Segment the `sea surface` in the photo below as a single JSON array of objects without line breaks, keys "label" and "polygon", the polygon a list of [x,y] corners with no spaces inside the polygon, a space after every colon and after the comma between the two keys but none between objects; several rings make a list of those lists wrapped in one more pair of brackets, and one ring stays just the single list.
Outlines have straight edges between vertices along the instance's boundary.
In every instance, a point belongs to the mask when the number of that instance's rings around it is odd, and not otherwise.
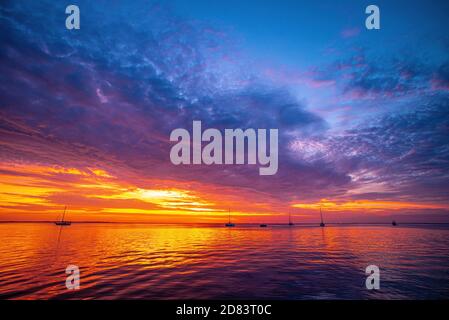
[{"label": "sea surface", "polygon": [[[449,228],[426,226],[328,226],[324,228],[301,226],[269,226],[265,229],[254,226],[227,228],[220,226],[195,226],[120,224],[73,224],[67,227],[59,227],[50,223],[0,223],[0,298],[5,299],[436,299],[449,298]],[[65,269],[68,265],[77,265],[80,270],[80,290],[67,290]],[[365,269],[370,264],[380,268],[380,290],[367,290]]]}]

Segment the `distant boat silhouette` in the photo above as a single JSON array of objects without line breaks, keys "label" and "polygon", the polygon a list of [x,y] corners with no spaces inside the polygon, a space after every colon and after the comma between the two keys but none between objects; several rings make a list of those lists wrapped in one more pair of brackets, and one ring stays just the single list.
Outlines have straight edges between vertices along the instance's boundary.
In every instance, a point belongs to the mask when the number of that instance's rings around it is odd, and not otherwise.
[{"label": "distant boat silhouette", "polygon": [[295,225],[294,224],[291,220],[291,213],[289,210],[289,221],[288,225],[291,226]]},{"label": "distant boat silhouette", "polygon": [[393,220],[392,223],[393,226],[397,226],[397,224],[395,220]]},{"label": "distant boat silhouette", "polygon": [[260,227],[267,227],[267,224],[260,224]]},{"label": "distant boat silhouette", "polygon": [[224,225],[227,227],[233,227],[236,225],[233,223],[231,223],[231,219],[230,210],[229,208],[229,222]]},{"label": "distant boat silhouette", "polygon": [[322,211],[320,206],[320,214],[321,220],[320,227],[325,227],[325,224],[323,220]]},{"label": "distant boat silhouette", "polygon": [[67,206],[65,206],[63,214],[61,221],[56,221],[55,224],[61,226],[67,226],[71,225],[71,222],[69,221],[64,221],[65,214],[66,212]]}]

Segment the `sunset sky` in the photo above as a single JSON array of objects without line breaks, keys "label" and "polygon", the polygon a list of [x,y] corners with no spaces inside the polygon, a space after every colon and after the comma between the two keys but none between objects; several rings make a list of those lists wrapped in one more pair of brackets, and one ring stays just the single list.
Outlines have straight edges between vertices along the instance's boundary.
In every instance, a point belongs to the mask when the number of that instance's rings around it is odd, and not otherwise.
[{"label": "sunset sky", "polygon": [[[81,10],[81,30],[67,30],[65,8],[70,3],[61,1],[1,1],[0,11],[0,221],[21,220],[55,220],[68,205],[68,219],[73,221],[224,222],[231,209],[234,222],[285,222],[290,211],[295,222],[317,222],[321,206],[329,222],[389,222],[393,218],[400,221],[449,222],[449,36],[447,32],[448,1],[375,1],[381,12],[381,30],[366,30],[365,23],[367,1],[235,1],[170,1],[73,1]],[[178,127],[191,130],[192,120],[201,120],[204,128],[279,128],[279,170],[275,176],[260,176],[257,165],[173,165],[170,161],[170,132]]]}]

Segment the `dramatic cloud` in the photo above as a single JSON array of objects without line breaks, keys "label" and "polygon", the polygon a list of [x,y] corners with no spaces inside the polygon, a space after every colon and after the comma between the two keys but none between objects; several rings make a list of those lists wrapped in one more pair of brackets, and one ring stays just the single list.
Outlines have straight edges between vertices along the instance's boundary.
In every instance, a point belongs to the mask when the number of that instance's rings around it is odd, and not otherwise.
[{"label": "dramatic cloud", "polygon": [[[9,1],[0,7],[0,91],[1,97],[0,142],[2,209],[6,212],[54,212],[64,203],[70,202],[81,213],[111,214],[126,213],[165,215],[180,213],[194,215],[204,212],[207,219],[219,218],[230,206],[242,216],[285,213],[292,204],[318,202],[322,199],[367,199],[411,202],[417,197],[431,208],[447,202],[449,146],[448,80],[447,63],[423,63],[420,59],[369,58],[362,53],[306,69],[269,72],[258,63],[250,64],[248,56],[227,31],[184,19],[162,6],[145,2],[92,4],[81,2],[82,21],[80,30],[65,30],[65,5],[51,1],[26,3]],[[191,128],[192,120],[201,120],[205,128],[278,128],[280,133],[279,172],[273,177],[260,177],[256,166],[173,166],[169,160],[170,132],[176,128]],[[360,33],[360,29],[347,29],[340,36],[352,38]],[[407,208],[424,208],[420,205]]]}]

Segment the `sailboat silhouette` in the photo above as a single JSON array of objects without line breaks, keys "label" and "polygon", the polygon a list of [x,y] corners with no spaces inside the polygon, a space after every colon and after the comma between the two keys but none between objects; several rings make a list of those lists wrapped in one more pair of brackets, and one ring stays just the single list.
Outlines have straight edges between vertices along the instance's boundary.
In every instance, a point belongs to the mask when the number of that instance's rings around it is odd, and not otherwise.
[{"label": "sailboat silhouette", "polygon": [[228,223],[225,224],[226,227],[233,227],[236,225],[232,223],[231,224],[231,220],[230,209],[229,210],[229,218]]},{"label": "sailboat silhouette", "polygon": [[291,213],[289,210],[289,221],[288,225],[291,226],[295,225],[294,224],[291,220]]},{"label": "sailboat silhouette", "polygon": [[323,220],[322,210],[320,206],[320,216],[321,218],[320,227],[325,227],[325,224]]},{"label": "sailboat silhouette", "polygon": [[55,224],[61,226],[67,226],[71,225],[71,222],[69,221],[64,221],[65,214],[66,212],[67,206],[65,206],[63,214],[61,221],[56,221]]}]

